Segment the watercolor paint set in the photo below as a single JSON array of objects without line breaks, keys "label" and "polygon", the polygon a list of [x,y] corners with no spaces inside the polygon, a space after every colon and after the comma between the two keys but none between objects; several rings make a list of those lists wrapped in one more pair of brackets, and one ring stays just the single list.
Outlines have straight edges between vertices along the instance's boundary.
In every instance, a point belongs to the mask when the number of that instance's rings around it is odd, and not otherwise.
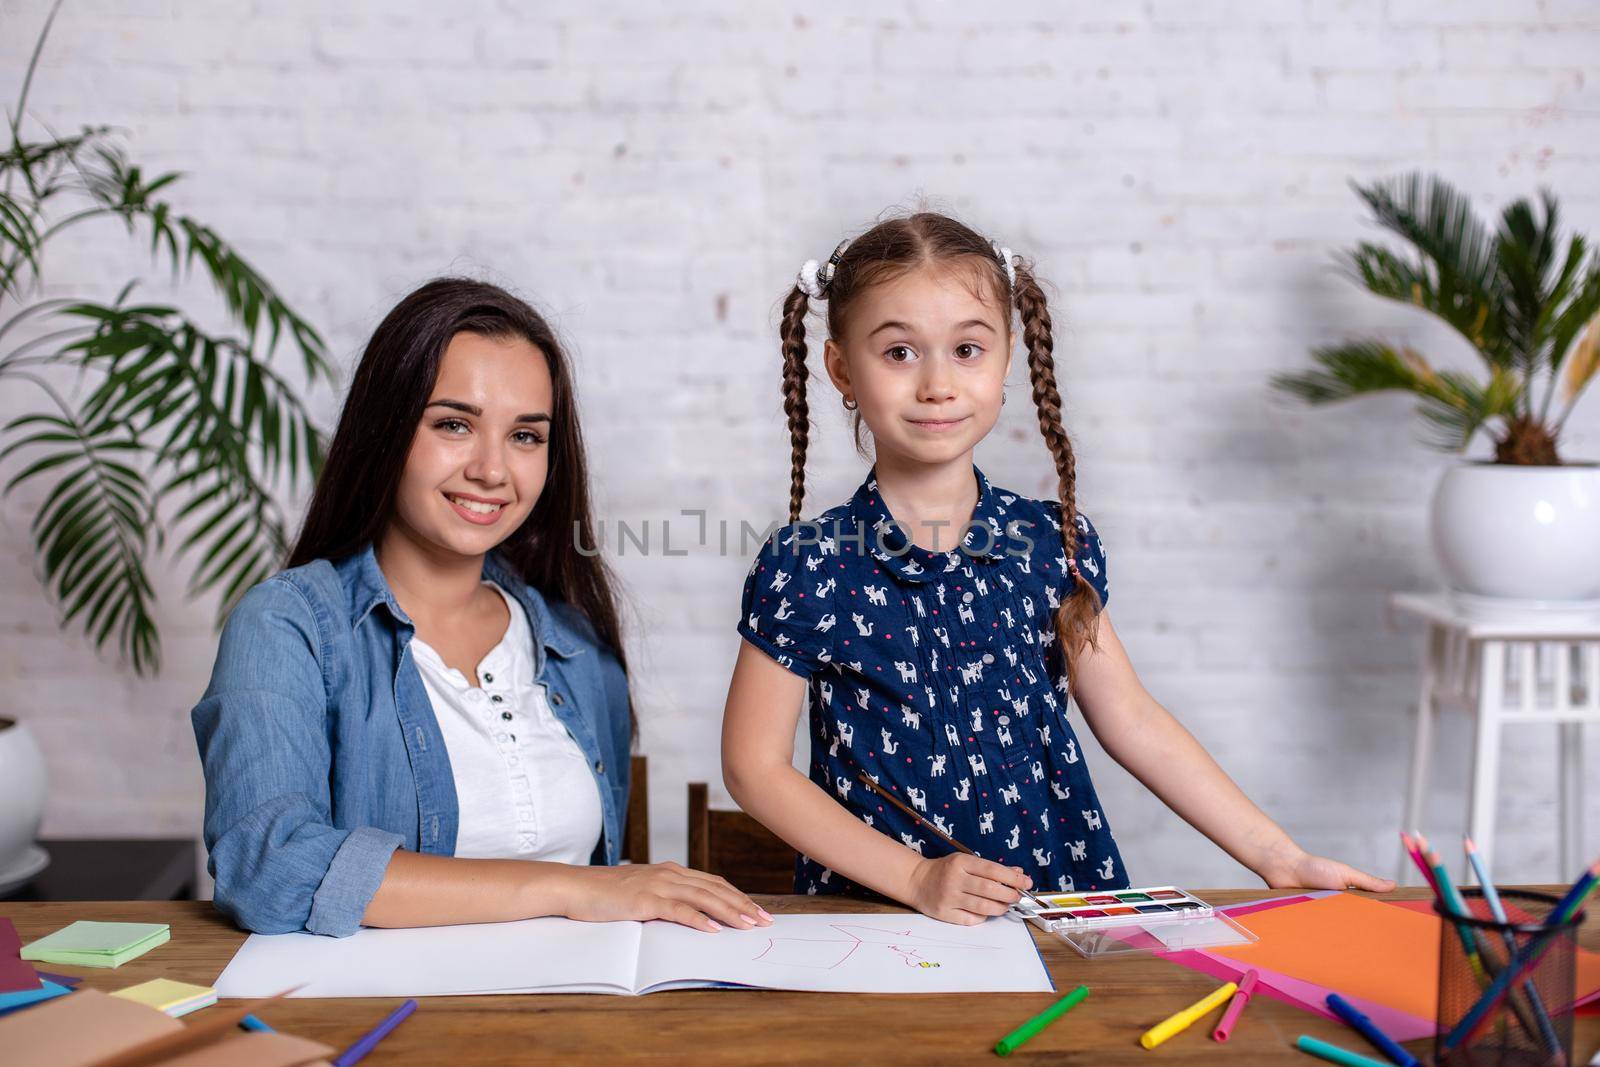
[{"label": "watercolor paint set", "polygon": [[1018,908],[1028,921],[1070,943],[1080,954],[1090,957],[1131,952],[1158,952],[1246,943],[1256,937],[1197,896],[1179,887],[1169,885],[1098,892],[1036,894],[1037,905],[1025,900]]},{"label": "watercolor paint set", "polygon": [[1030,915],[1044,922],[1059,923],[1072,928],[1103,927],[1126,925],[1150,918],[1169,920],[1204,918],[1214,915],[1211,905],[1182,889],[1172,886],[1155,887],[1099,892],[1034,894],[1047,909],[1026,908]]}]

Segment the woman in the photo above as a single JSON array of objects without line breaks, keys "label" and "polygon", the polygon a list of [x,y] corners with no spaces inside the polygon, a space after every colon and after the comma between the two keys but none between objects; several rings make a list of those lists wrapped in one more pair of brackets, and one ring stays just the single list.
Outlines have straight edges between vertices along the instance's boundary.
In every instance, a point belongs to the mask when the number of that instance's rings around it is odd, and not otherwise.
[{"label": "woman", "polygon": [[248,591],[225,624],[210,685],[192,715],[207,784],[205,830],[218,907],[245,928],[264,933],[304,930],[343,937],[360,928],[504,921],[550,914],[590,920],[665,918],[707,931],[770,924],[767,914],[724,880],[669,864],[617,867],[634,727],[614,593],[604,563],[576,547],[594,543],[583,444],[565,355],[548,324],[527,305],[491,284],[441,278],[406,296],[376,329],[360,363],[289,568]]}]

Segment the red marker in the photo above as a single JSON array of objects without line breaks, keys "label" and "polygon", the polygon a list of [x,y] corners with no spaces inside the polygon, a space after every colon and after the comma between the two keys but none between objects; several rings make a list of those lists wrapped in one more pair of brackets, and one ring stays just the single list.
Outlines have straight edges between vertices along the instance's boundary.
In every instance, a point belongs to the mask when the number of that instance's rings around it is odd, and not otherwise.
[{"label": "red marker", "polygon": [[1235,1024],[1252,995],[1260,975],[1256,969],[1250,969],[1240,981],[1236,992],[1212,1036],[1216,1042],[1227,1042]]}]

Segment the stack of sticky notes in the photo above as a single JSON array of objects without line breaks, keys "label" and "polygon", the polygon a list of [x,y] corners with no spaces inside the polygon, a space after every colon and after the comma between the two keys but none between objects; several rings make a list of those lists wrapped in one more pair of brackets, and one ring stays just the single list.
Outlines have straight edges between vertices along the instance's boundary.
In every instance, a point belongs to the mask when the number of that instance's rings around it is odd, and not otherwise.
[{"label": "stack of sticky notes", "polygon": [[23,947],[21,959],[63,965],[114,968],[140,956],[170,940],[170,927],[166,924],[77,921]]},{"label": "stack of sticky notes", "polygon": [[112,996],[129,1000],[155,1008],[174,1018],[182,1016],[198,1009],[211,1006],[217,1002],[217,991],[212,988],[165,979],[156,979],[113,992]]}]

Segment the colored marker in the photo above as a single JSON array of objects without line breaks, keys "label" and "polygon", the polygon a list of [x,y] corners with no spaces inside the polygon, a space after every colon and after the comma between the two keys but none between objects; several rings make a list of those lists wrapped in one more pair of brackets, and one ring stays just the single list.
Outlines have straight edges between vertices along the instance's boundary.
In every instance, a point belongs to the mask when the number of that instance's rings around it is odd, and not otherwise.
[{"label": "colored marker", "polygon": [[275,1033],[274,1029],[252,1014],[242,1018],[239,1023],[240,1028],[249,1031],[253,1031],[267,1033]]},{"label": "colored marker", "polygon": [[1345,1067],[1390,1067],[1389,1064],[1358,1054],[1307,1035],[1301,1035],[1296,1042],[1296,1046],[1299,1050]]},{"label": "colored marker", "polygon": [[1241,980],[1229,1006],[1212,1035],[1215,1041],[1226,1042],[1231,1035],[1232,1030],[1253,993],[1259,978],[1259,972],[1251,967]]},{"label": "colored marker", "polygon": [[364,1058],[395,1028],[417,1009],[418,1003],[415,999],[408,999],[368,1033],[332,1061],[332,1067],[348,1067]]},{"label": "colored marker", "polygon": [[1056,1019],[1070,1010],[1087,997],[1089,991],[1086,985],[1081,985],[1044,1011],[1030,1019],[995,1044],[995,1052],[1002,1057],[1006,1057],[1045,1028]]},{"label": "colored marker", "polygon": [[1238,989],[1237,983],[1229,982],[1215,990],[1191,1006],[1180,1011],[1153,1027],[1140,1037],[1140,1044],[1147,1049],[1153,1049],[1188,1027],[1232,996]]},{"label": "colored marker", "polygon": [[1327,1006],[1344,1021],[1360,1033],[1386,1056],[1400,1067],[1418,1067],[1419,1061],[1380,1029],[1364,1014],[1337,993],[1329,993],[1326,998]]}]

